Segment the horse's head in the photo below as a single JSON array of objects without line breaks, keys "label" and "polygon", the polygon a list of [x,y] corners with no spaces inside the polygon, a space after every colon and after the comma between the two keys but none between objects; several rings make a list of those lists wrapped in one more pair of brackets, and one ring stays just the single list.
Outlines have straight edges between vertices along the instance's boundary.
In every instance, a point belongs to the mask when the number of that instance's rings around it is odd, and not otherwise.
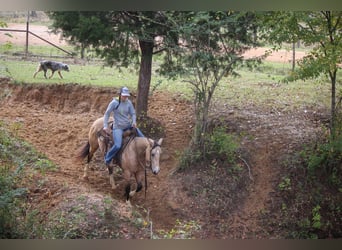
[{"label": "horse's head", "polygon": [[159,142],[153,141],[153,145],[151,149],[151,167],[153,174],[157,175],[159,173],[160,169],[159,163],[160,159],[161,151],[162,153],[161,147],[161,143],[162,145],[163,138],[161,138],[157,141]]}]

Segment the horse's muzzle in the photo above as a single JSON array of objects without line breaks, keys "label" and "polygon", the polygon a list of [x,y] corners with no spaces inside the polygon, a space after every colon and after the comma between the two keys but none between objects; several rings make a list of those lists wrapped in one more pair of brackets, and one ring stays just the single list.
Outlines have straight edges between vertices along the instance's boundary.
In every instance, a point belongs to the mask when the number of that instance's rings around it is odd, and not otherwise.
[{"label": "horse's muzzle", "polygon": [[160,170],[159,166],[152,169],[153,174],[157,175],[158,174]]}]

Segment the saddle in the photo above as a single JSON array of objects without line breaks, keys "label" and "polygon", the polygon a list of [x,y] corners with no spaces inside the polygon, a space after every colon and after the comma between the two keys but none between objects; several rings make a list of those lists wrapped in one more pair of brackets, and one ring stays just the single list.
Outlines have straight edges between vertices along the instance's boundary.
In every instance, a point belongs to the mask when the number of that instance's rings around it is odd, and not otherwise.
[{"label": "saddle", "polygon": [[[132,126],[132,128],[125,130],[122,137],[123,138],[123,142],[121,148],[113,159],[113,163],[116,164],[121,165],[121,159],[122,153],[128,144],[137,134],[136,128],[133,128]],[[102,141],[105,143],[105,153],[104,151],[105,155],[109,149],[114,145],[114,141],[112,133],[108,134],[108,133],[101,129],[101,130],[97,132],[97,137]],[[112,132],[113,127],[112,124],[110,127]]]}]

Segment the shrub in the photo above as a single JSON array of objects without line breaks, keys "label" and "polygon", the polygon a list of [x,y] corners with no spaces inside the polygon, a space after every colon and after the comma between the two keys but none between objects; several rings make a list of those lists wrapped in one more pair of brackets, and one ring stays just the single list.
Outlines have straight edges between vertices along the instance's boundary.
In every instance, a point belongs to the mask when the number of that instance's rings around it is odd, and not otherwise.
[{"label": "shrub", "polygon": [[180,169],[183,169],[189,167],[194,164],[202,162],[202,164],[204,159],[209,161],[218,159],[226,162],[229,164],[233,164],[236,160],[236,153],[239,147],[238,139],[233,135],[227,133],[225,127],[219,127],[214,129],[212,133],[207,136],[204,147],[205,147],[204,153],[200,153],[204,151],[195,147],[195,146],[187,148],[180,156]]},{"label": "shrub", "polygon": [[40,224],[37,222],[38,218],[34,214],[30,214],[26,206],[26,197],[28,188],[26,186],[30,181],[33,175],[38,171],[42,173],[56,169],[56,166],[43,155],[39,153],[31,146],[27,143],[19,140],[14,136],[17,130],[13,130],[13,126],[7,129],[5,127],[4,123],[0,123],[0,238],[29,238],[32,230],[27,230],[33,223]]},{"label": "shrub", "polygon": [[283,204],[278,207],[281,214],[282,225],[281,226],[285,233],[285,237],[294,238],[329,238],[327,237],[340,238],[342,235],[342,219],[341,215],[342,199],[342,173],[341,169],[342,163],[342,136],[337,136],[326,139],[317,141],[313,144],[309,144],[300,152],[296,155],[291,157],[283,169],[283,173],[278,185],[278,187],[281,193],[278,204]]},{"label": "shrub", "polygon": [[226,129],[224,127],[215,128],[209,138],[208,145],[208,156],[213,156],[218,157],[227,161],[230,163],[232,163],[236,161],[236,153],[239,147],[239,145],[237,142],[237,138],[233,135],[226,133]]}]

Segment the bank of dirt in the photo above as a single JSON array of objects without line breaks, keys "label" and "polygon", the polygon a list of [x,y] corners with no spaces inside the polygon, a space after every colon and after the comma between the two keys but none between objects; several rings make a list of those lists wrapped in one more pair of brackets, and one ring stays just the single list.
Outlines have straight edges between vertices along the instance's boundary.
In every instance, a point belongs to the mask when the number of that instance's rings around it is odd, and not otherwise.
[{"label": "bank of dirt", "polygon": [[[270,236],[269,229],[265,228],[260,218],[260,214],[270,209],[278,182],[278,175],[283,157],[292,153],[321,128],[320,120],[314,112],[303,113],[299,110],[291,113],[277,113],[255,107],[233,107],[229,110],[216,110],[222,118],[219,122],[230,128],[232,133],[243,134],[241,141],[241,158],[240,167],[245,171],[240,183],[234,189],[235,194],[227,194],[234,204],[232,207],[222,207],[214,211],[203,192],[202,196],[194,195],[208,177],[205,172],[195,166],[189,171],[177,172],[180,153],[184,151],[190,141],[193,124],[193,115],[191,103],[186,102],[176,95],[155,91],[149,101],[149,116],[159,121],[164,130],[163,153],[161,160],[161,171],[158,176],[148,175],[148,186],[146,198],[142,192],[133,197],[132,204],[153,221],[153,231],[163,230],[168,231],[175,227],[177,220],[184,222],[193,221],[202,228],[194,233],[194,237],[199,238],[229,239],[234,238],[277,238],[282,236],[276,233]],[[122,187],[114,191],[110,187],[107,170],[103,170],[104,165],[98,151],[90,164],[92,170],[89,175],[89,181],[83,181],[82,176],[85,162],[79,163],[74,160],[77,153],[87,140],[88,132],[92,122],[103,115],[108,103],[116,93],[115,89],[83,86],[77,84],[57,85],[20,85],[10,84],[8,79],[2,79],[1,85],[2,95],[0,111],[1,119],[9,124],[20,124],[17,128],[18,135],[30,143],[39,151],[43,153],[59,167],[58,171],[47,173],[51,188],[50,194],[40,198],[47,199],[45,210],[50,211],[71,192],[110,195],[125,207]],[[227,176],[213,173],[216,182],[224,187]],[[209,186],[205,192],[215,192],[216,186]],[[119,184],[122,176],[118,172],[115,177]],[[226,199],[218,194],[221,200]],[[208,163],[207,170],[212,166]]]},{"label": "bank of dirt", "polygon": [[[321,118],[328,112],[315,110],[297,110],[293,112],[277,112],[271,109],[247,105],[243,107],[215,108],[212,115],[215,123],[229,128],[231,133],[242,135],[241,142],[241,158],[245,161],[239,160],[239,165],[242,170],[236,182],[230,183],[231,175],[215,163],[209,162],[182,172],[176,172],[179,165],[179,156],[189,144],[193,126],[193,118],[192,105],[175,95],[155,91],[149,101],[149,116],[159,121],[165,132],[160,174],[156,176],[148,175],[148,189],[146,199],[142,192],[133,198],[132,203],[136,207],[153,222],[153,231],[163,230],[168,231],[175,227],[177,219],[185,223],[194,220],[202,229],[196,231],[194,237],[207,239],[212,238],[220,239],[225,238],[278,238],[283,236],[278,232],[270,233],[270,229],[265,226],[259,217],[276,205],[273,198],[279,183],[279,174],[283,157],[292,154],[321,128]],[[10,85],[8,79],[2,79],[1,85],[0,118],[10,124],[14,124],[19,136],[30,143],[59,166],[59,171],[47,174],[52,187],[46,191],[49,195],[42,193],[40,199],[32,200],[45,205],[44,212],[52,211],[68,196],[78,196],[83,193],[89,195],[110,195],[119,202],[125,212],[126,208],[124,203],[122,187],[114,192],[110,188],[107,171],[103,167],[103,163],[98,151],[90,165],[92,169],[88,183],[82,179],[84,164],[75,162],[74,157],[87,140],[88,131],[93,121],[102,116],[108,103],[116,94],[115,89],[83,86],[77,84],[57,85]],[[49,32],[46,26],[30,25],[30,31],[59,46],[63,46],[67,43],[59,36]],[[0,36],[0,42],[25,46],[25,36],[23,32],[11,32],[11,36]],[[266,60],[287,63],[291,60],[291,52],[280,50],[269,55]],[[261,56],[266,50],[262,48],[247,51],[245,57]],[[30,45],[47,45],[44,41],[30,36]],[[8,24],[8,28],[17,29],[25,29],[25,24]],[[305,55],[301,52],[296,52],[297,60]],[[126,232],[127,238],[139,237]],[[118,172],[115,179],[120,183],[121,177]]]}]

